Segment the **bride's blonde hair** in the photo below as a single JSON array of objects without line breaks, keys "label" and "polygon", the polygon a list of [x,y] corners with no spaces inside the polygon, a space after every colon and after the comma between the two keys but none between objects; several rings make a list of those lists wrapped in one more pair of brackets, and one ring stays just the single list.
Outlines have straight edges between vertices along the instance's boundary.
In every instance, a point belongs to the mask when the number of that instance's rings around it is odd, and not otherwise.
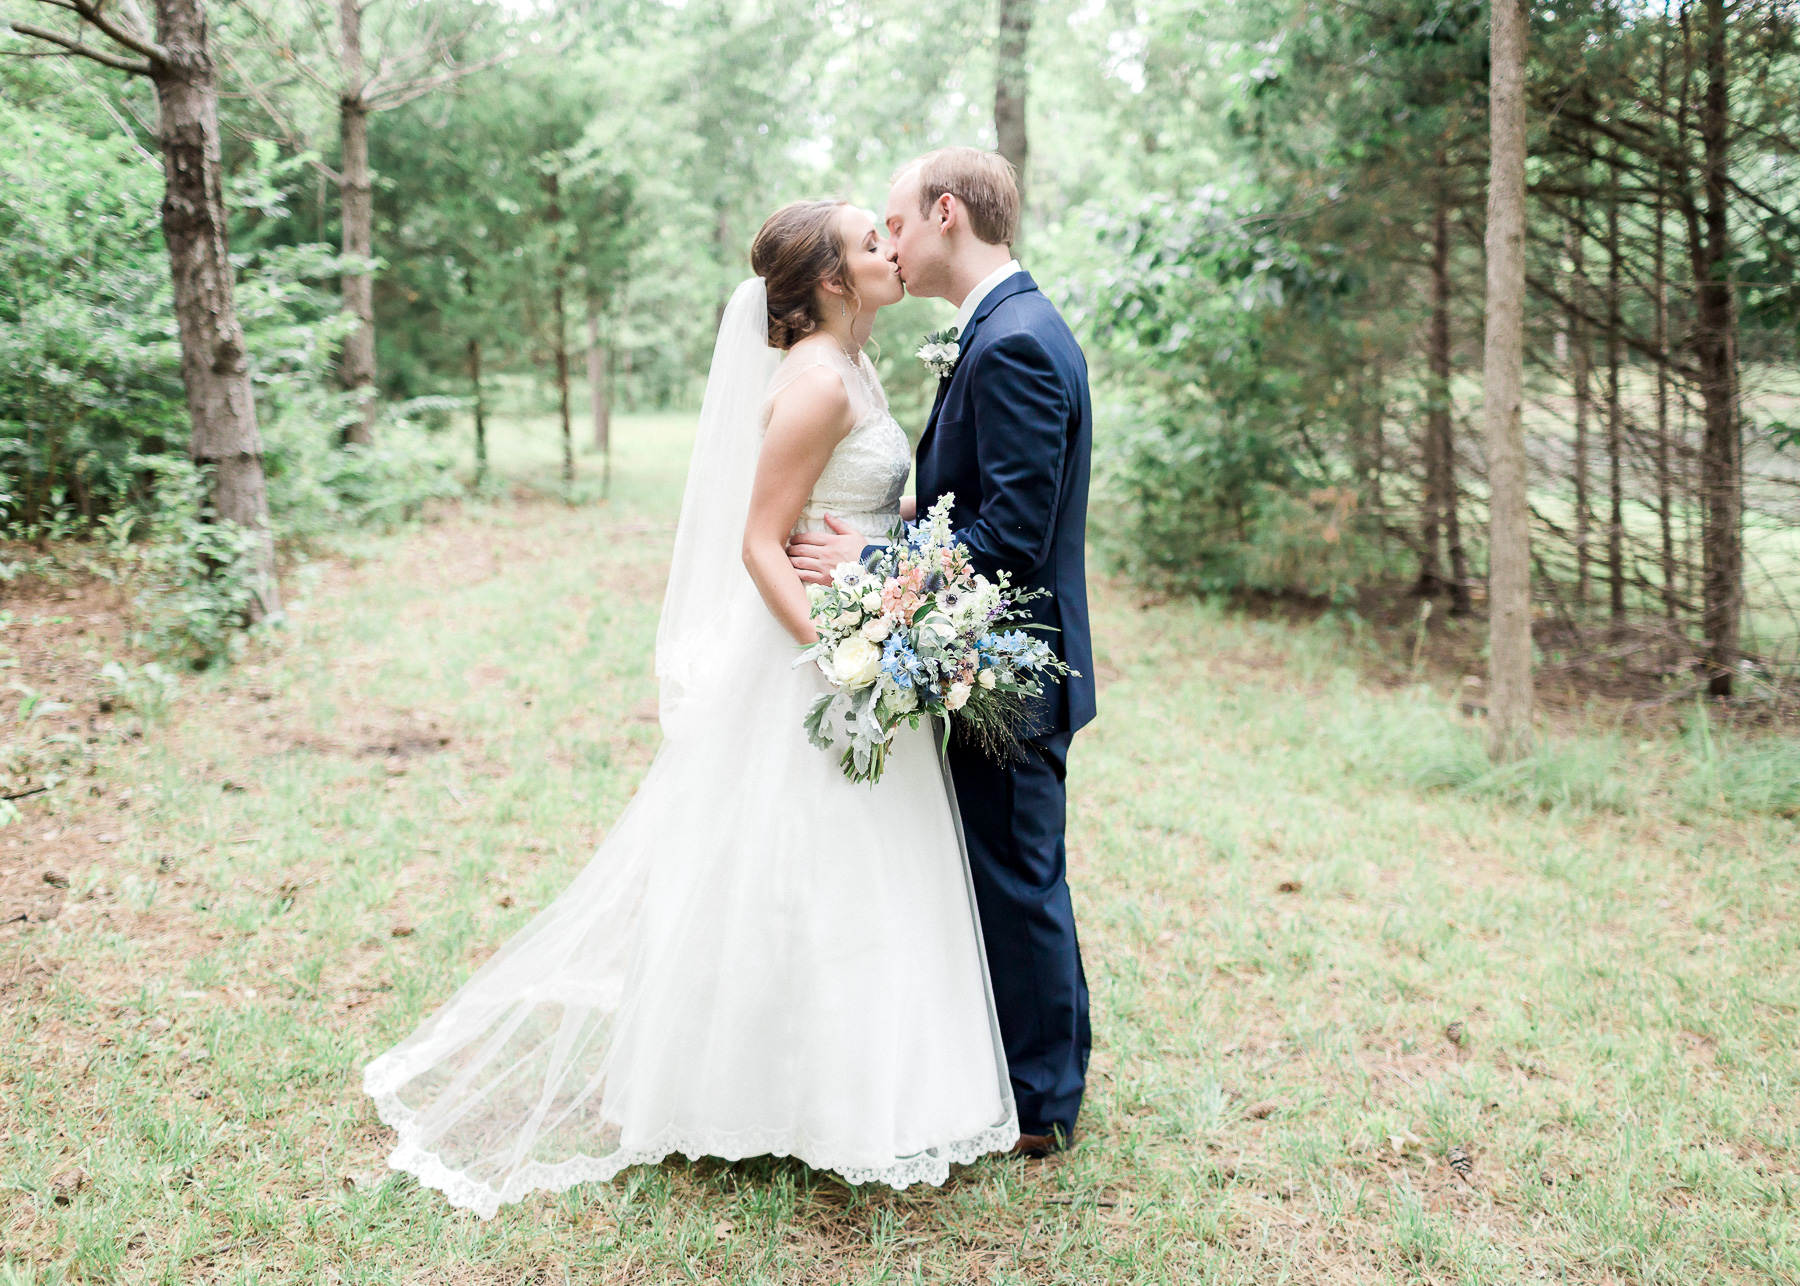
[{"label": "bride's blonde hair", "polygon": [[768,302],[770,346],[785,350],[816,329],[822,320],[817,314],[816,288],[824,281],[842,285],[859,311],[861,301],[851,282],[848,249],[838,225],[838,215],[848,201],[795,201],[775,211],[759,230],[751,250],[752,271],[764,279]]}]

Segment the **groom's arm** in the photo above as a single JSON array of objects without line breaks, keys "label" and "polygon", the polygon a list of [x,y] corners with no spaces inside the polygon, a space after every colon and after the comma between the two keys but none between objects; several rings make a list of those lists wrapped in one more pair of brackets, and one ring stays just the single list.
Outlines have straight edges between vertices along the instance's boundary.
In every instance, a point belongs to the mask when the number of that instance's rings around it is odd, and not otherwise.
[{"label": "groom's arm", "polygon": [[990,574],[1006,569],[1016,580],[1037,571],[1049,557],[1057,523],[1068,447],[1069,395],[1048,352],[1033,335],[1021,331],[1001,339],[984,352],[982,364],[973,374],[973,416],[983,500],[975,523],[961,534],[977,569]]},{"label": "groom's arm", "polygon": [[790,563],[803,583],[827,585],[832,584],[832,571],[842,563],[863,561],[880,546],[868,544],[866,536],[831,513],[823,516],[828,530],[795,533],[788,541],[786,548]]}]

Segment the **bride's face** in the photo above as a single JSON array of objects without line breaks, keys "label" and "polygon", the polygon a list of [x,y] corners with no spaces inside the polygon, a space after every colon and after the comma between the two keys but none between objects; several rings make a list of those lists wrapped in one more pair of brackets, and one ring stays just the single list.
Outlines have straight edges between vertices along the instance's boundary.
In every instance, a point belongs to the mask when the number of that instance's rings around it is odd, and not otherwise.
[{"label": "bride's face", "polygon": [[840,228],[847,252],[850,280],[866,312],[898,302],[903,297],[904,289],[890,244],[882,238],[872,214],[852,206],[845,206],[840,214]]}]

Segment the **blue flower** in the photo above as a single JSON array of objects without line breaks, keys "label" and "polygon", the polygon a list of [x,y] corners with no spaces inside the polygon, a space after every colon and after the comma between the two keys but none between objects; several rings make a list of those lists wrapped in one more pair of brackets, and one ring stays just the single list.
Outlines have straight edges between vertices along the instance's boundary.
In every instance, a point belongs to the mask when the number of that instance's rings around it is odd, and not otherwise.
[{"label": "blue flower", "polygon": [[889,636],[884,645],[881,667],[900,688],[911,688],[923,672],[919,659],[902,636],[896,633]]}]

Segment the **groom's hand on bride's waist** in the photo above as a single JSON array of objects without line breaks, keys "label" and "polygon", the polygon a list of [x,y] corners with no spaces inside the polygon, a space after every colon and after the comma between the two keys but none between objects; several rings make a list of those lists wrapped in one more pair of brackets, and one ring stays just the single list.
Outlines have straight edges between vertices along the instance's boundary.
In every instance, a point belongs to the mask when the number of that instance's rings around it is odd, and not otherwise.
[{"label": "groom's hand on bride's waist", "polygon": [[792,564],[802,580],[807,583],[830,584],[832,571],[841,563],[860,561],[869,542],[865,536],[835,516],[827,513],[824,520],[830,530],[802,532],[790,537],[786,550]]}]

